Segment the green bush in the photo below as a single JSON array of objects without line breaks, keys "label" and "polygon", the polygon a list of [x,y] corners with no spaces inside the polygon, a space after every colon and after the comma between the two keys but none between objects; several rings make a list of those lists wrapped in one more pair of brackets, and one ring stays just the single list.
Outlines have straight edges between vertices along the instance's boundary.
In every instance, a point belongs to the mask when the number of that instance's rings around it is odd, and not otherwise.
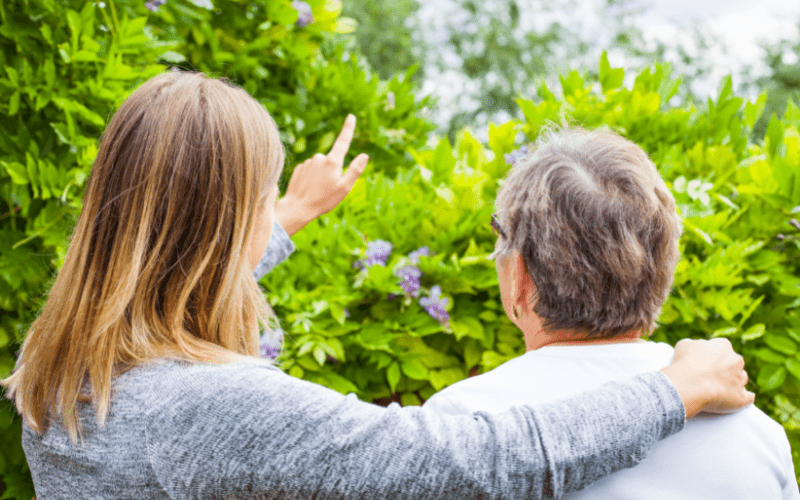
[{"label": "green bush", "polygon": [[[656,339],[673,342],[683,337],[729,336],[746,358],[760,407],[784,424],[796,453],[800,446],[800,404],[797,399],[800,286],[797,267],[798,244],[788,220],[799,203],[797,108],[789,107],[783,119],[771,122],[764,145],[751,143],[747,137],[764,101],[746,104],[731,94],[729,81],[707,109],[673,108],[667,102],[678,87],[660,66],[642,71],[632,89],[622,87],[622,72],[601,62],[598,82],[573,73],[562,78],[561,97],[542,86],[536,100],[518,101],[526,120],[491,127],[488,146],[462,130],[453,146],[444,139],[432,150],[424,147],[431,125],[421,117],[425,101],[416,101],[409,73],[382,82],[354,55],[342,51],[333,32],[352,30],[352,23],[339,17],[336,1],[309,0],[316,22],[301,27],[289,0],[234,1],[170,0],[153,14],[139,0],[116,0],[105,5],[79,0],[18,0],[0,5],[0,87],[0,194],[0,375],[10,372],[20,342],[36,315],[64,255],[100,135],[111,113],[140,82],[174,64],[230,78],[245,88],[274,114],[294,163],[329,148],[348,111],[360,118],[353,151],[372,155],[369,173],[340,208],[295,235],[299,252],[263,280],[288,336],[283,363],[287,372],[378,403],[419,404],[436,391],[475,372],[488,370],[524,351],[521,335],[502,312],[493,263],[486,258],[494,243],[488,224],[498,184],[509,168],[503,156],[518,147],[518,132],[533,140],[546,120],[610,127],[638,142],[649,152],[673,188],[686,221],[683,260]],[[0,469],[2,498],[30,498],[34,493],[20,445],[20,420],[5,401],[0,409]],[[429,298],[440,287],[450,320],[438,322],[414,299],[405,298],[398,274],[415,261],[420,270],[420,298]],[[394,245],[385,265],[357,269],[368,242],[386,240]],[[413,261],[408,254],[425,246],[433,253]]]},{"label": "green bush", "polygon": [[[393,178],[375,173],[353,191],[341,208],[296,234],[297,254],[262,280],[288,335],[283,367],[291,374],[381,403],[419,404],[435,392],[476,372],[485,372],[525,351],[521,335],[502,312],[494,263],[486,258],[495,244],[488,224],[498,183],[510,167],[503,158],[521,145],[515,141],[520,131],[532,142],[547,122],[613,129],[646,148],[674,193],[686,227],[681,242],[683,257],[676,273],[674,290],[664,307],[653,340],[674,343],[683,338],[729,337],[746,359],[757,405],[783,425],[791,440],[796,465],[800,448],[800,352],[800,293],[798,229],[789,223],[793,213],[800,212],[800,111],[791,105],[783,120],[772,120],[764,145],[751,142],[748,138],[766,98],[747,103],[732,94],[730,79],[723,81],[718,97],[702,109],[669,106],[669,99],[680,89],[663,65],[642,70],[631,89],[623,86],[623,70],[610,68],[604,55],[596,78],[585,78],[575,71],[561,78],[561,89],[539,88],[536,100],[518,99],[525,121],[490,126],[488,147],[481,144],[467,130],[460,133],[454,147],[444,138],[434,150],[414,152],[417,166]],[[408,298],[399,284],[410,253],[425,245],[436,255],[419,259],[422,298],[437,284],[448,299],[450,323],[440,323],[427,314],[416,298]],[[385,266],[353,267],[365,254],[366,244],[380,239],[394,245]]]},{"label": "green bush", "polygon": [[[111,0],[106,4],[80,0],[22,0],[0,4],[0,87],[3,91],[0,100],[0,364],[0,378],[10,373],[20,344],[44,300],[51,281],[65,254],[69,236],[80,209],[85,186],[107,118],[140,83],[172,65],[205,71],[213,76],[225,76],[240,85],[273,112],[294,163],[330,147],[347,113],[352,112],[359,118],[359,131],[353,143],[391,173],[412,159],[405,149],[409,144],[421,146],[432,126],[420,116],[426,101],[416,101],[409,77],[413,71],[382,82],[352,55],[342,52],[334,33],[353,30],[352,22],[339,17],[340,3],[309,0],[315,21],[305,26],[296,25],[298,14],[289,0],[233,1],[171,0],[153,13],[139,0]],[[34,491],[20,443],[21,423],[7,400],[0,401],[0,498],[30,498]]]},{"label": "green bush", "polygon": [[[72,3],[69,7],[51,0],[6,2],[0,5],[0,65],[3,69],[0,79],[3,97],[0,102],[0,256],[0,372],[4,377],[14,366],[16,352],[47,291],[53,275],[65,255],[69,233],[79,209],[86,180],[97,150],[97,139],[104,129],[108,114],[136,84],[164,70],[157,58],[170,48],[169,44],[157,43],[145,28],[146,17],[134,17],[127,13],[131,6],[117,1],[118,8],[99,9],[91,2]],[[10,401],[0,402],[0,470],[2,498],[31,498],[34,493],[20,443],[21,421],[13,412]]]}]

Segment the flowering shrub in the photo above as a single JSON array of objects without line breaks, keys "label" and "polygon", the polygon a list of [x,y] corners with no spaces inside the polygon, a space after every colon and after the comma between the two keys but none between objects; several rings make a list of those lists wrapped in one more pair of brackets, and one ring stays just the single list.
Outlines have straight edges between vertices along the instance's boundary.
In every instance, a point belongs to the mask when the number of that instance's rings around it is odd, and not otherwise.
[{"label": "flowering shrub", "polygon": [[[264,104],[276,120],[288,150],[289,168],[318,152],[328,151],[347,113],[354,112],[360,121],[353,148],[367,153],[390,173],[410,163],[406,147],[421,147],[433,126],[419,116],[426,101],[416,101],[409,73],[380,82],[354,55],[345,53],[335,37],[353,30],[352,21],[339,17],[339,2],[322,0],[256,0],[245,3],[234,0],[63,0],[11,0],[0,5],[0,116],[0,304],[0,376],[6,376],[13,367],[19,345],[38,312],[65,252],[74,221],[77,217],[100,135],[115,108],[143,81],[172,66],[205,71],[214,77],[227,76]],[[0,498],[31,498],[34,493],[21,445],[21,420],[5,398],[0,401]],[[265,337],[261,354],[268,357],[277,356],[277,345]]]},{"label": "flowering shrub", "polygon": [[[11,371],[17,349],[64,255],[72,222],[80,209],[83,190],[107,116],[137,84],[174,63],[233,78],[271,110],[294,163],[329,149],[346,113],[355,112],[360,124],[351,150],[371,154],[369,171],[340,208],[296,234],[297,253],[262,280],[286,333],[286,346],[278,359],[289,373],[379,403],[419,404],[439,390],[472,374],[489,370],[524,351],[523,337],[502,311],[494,263],[488,258],[495,245],[489,222],[499,183],[521,153],[516,134],[523,132],[532,142],[546,122],[564,119],[588,127],[611,127],[646,149],[673,190],[684,220],[683,258],[676,273],[674,290],[663,310],[654,339],[673,343],[682,338],[728,336],[745,358],[759,406],[785,425],[799,466],[800,426],[800,234],[793,219],[800,210],[800,110],[790,104],[783,119],[770,121],[764,142],[753,143],[748,136],[765,100],[747,103],[732,94],[730,81],[723,82],[718,97],[703,110],[669,105],[678,86],[659,65],[640,72],[631,88],[622,86],[624,74],[603,59],[595,79],[574,72],[561,77],[561,89],[539,88],[536,100],[518,100],[526,120],[491,126],[487,146],[464,130],[453,144],[444,138],[432,150],[424,147],[431,125],[419,116],[424,101],[416,102],[408,74],[380,82],[353,56],[325,40],[329,33],[350,29],[323,0],[307,1],[313,20],[301,27],[301,1],[257,0],[246,5],[232,0],[148,0],[155,12],[140,0],[114,0],[105,5],[79,1],[19,0],[0,10],[2,22],[21,29],[0,31],[3,98],[0,107],[0,259],[0,374]],[[34,494],[20,445],[21,424],[7,401],[0,402],[0,466],[5,498],[29,498]],[[270,357],[278,353],[265,339],[262,355]]]},{"label": "flowering shrub", "polygon": [[[748,137],[765,101],[746,102],[732,94],[730,80],[723,80],[718,97],[704,109],[668,104],[678,88],[663,66],[643,69],[630,88],[623,86],[623,70],[611,68],[603,57],[597,77],[588,78],[575,72],[562,77],[559,95],[542,85],[535,100],[518,100],[526,120],[490,126],[487,146],[463,130],[453,145],[443,138],[435,148],[411,151],[417,165],[393,177],[374,173],[359,185],[340,208],[294,236],[299,252],[262,281],[287,332],[286,352],[279,358],[289,373],[378,403],[420,404],[433,393],[471,374],[487,371],[525,351],[521,334],[502,311],[493,262],[487,258],[495,245],[489,222],[498,186],[513,162],[527,151],[520,145],[535,140],[545,123],[565,121],[591,128],[608,127],[638,143],[648,152],[674,193],[685,226],[674,289],[664,307],[653,340],[675,343],[682,338],[729,337],[746,361],[757,405],[783,425],[792,443],[795,465],[800,464],[800,263],[800,235],[795,218],[800,209],[800,110],[791,105],[782,120],[772,119],[765,142],[755,143]],[[361,255],[365,239],[392,242],[384,265],[353,269],[352,255]],[[424,245],[438,253],[420,258],[410,267],[412,251]],[[411,296],[419,281],[419,297]]]}]

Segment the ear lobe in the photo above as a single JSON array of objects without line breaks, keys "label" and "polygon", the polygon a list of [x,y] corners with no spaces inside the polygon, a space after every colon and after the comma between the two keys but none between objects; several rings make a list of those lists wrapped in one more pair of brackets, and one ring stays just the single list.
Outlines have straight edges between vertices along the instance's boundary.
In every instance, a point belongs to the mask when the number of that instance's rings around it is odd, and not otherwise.
[{"label": "ear lobe", "polygon": [[511,274],[511,297],[515,306],[519,307],[523,314],[530,311],[531,307],[531,300],[534,294],[534,284],[527,272],[523,257],[520,253],[514,252],[513,256],[510,263],[512,265]]}]

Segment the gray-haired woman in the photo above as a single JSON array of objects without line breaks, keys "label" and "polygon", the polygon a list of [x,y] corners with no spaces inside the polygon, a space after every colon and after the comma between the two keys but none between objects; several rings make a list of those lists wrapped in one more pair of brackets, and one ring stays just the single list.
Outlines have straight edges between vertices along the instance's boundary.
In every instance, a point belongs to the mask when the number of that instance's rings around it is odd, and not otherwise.
[{"label": "gray-haired woman", "polygon": [[143,84],[120,107],[103,136],[75,233],[62,268],[41,314],[26,338],[14,373],[3,382],[24,418],[23,444],[39,498],[75,498],[526,498],[557,497],[641,460],[656,441],[681,430],[687,417],[710,405],[732,409],[751,403],[753,395],[744,391],[743,360],[726,344],[702,341],[686,346],[669,366],[570,400],[536,408],[523,406],[495,416],[442,416],[421,408],[381,408],[289,376],[259,359],[258,324],[267,322],[269,310],[251,275],[269,242],[276,218],[295,228],[341,201],[367,163],[360,154],[343,173],[343,163],[356,123],[351,116],[329,154],[316,156],[298,169],[288,186],[286,202],[276,204],[276,185],[284,160],[276,126],[265,109],[241,89],[195,73],[166,73]]}]

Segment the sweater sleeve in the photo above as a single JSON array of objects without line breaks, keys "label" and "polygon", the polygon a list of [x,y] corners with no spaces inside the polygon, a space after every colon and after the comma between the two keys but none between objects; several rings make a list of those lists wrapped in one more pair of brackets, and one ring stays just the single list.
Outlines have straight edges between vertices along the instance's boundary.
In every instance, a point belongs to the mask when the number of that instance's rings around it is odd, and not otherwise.
[{"label": "sweater sleeve", "polygon": [[274,221],[270,240],[266,250],[253,273],[257,282],[270,271],[288,257],[295,249],[295,247],[289,236],[276,219]]},{"label": "sweater sleeve", "polygon": [[652,372],[570,399],[534,407],[521,407],[493,415],[479,413],[471,416],[441,415],[421,407],[378,407],[287,375],[272,367],[254,367],[238,364],[212,370],[190,367],[158,377],[160,400],[146,412],[146,437],[149,460],[162,486],[174,498],[319,498],[401,499],[422,498],[558,498],[619,469],[636,465],[659,440],[681,430],[685,422],[684,408],[676,389],[661,372]]}]

